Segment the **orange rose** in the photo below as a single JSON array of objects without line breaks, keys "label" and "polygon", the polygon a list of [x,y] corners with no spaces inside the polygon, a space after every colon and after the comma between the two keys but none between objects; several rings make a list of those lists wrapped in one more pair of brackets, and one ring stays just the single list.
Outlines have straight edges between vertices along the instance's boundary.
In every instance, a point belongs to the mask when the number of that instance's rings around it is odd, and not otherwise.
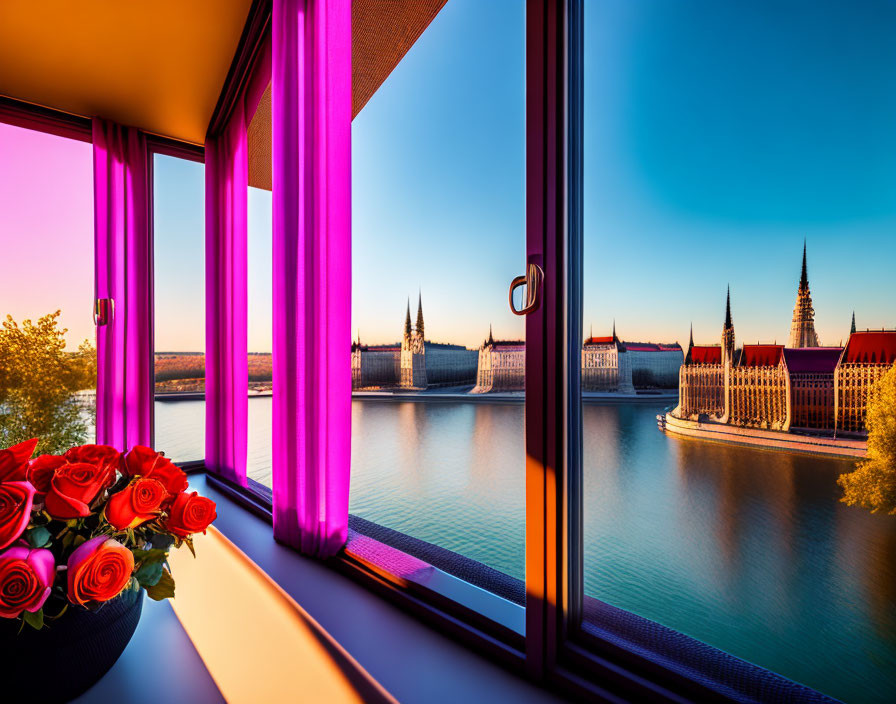
[{"label": "orange rose", "polygon": [[162,503],[168,496],[164,486],[158,481],[152,478],[138,477],[121,491],[114,494],[110,497],[105,509],[105,519],[118,531],[136,527],[153,518],[158,514]]},{"label": "orange rose", "polygon": [[90,511],[89,504],[114,481],[114,472],[110,475],[109,468],[86,463],[65,464],[55,470],[45,501],[45,508],[52,517],[65,520],[89,515]]},{"label": "orange rose", "polygon": [[199,496],[197,492],[178,494],[171,506],[165,527],[170,533],[182,537],[186,537],[193,533],[202,532],[216,519],[216,506],[215,502],[207,498]]},{"label": "orange rose", "polygon": [[134,446],[122,459],[122,473],[129,477],[140,476],[149,477],[162,483],[169,494],[173,496],[185,490],[188,484],[186,474],[163,455],[145,446]]},{"label": "orange rose", "polygon": [[72,603],[87,606],[110,600],[120,594],[129,583],[134,567],[133,553],[122,544],[106,536],[98,536],[84,543],[73,551],[67,563],[67,584],[68,598]]}]

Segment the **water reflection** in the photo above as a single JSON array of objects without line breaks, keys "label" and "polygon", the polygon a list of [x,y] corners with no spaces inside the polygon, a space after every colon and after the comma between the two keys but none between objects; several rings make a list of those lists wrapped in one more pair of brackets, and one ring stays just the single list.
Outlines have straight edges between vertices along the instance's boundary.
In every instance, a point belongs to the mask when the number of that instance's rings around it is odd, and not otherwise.
[{"label": "water reflection", "polygon": [[[655,417],[662,407],[650,405],[586,406],[584,410],[585,589],[588,594],[661,623],[849,702],[896,702],[896,518],[872,514],[840,503],[836,477],[853,466],[850,462],[672,439],[657,431]],[[522,405],[396,403],[361,401],[353,403],[351,511],[365,518],[468,556],[518,578],[524,578],[524,455]],[[202,402],[157,405],[156,434],[167,434],[169,454],[201,452]],[[250,437],[250,476],[269,483],[270,398],[251,399],[250,415],[259,434]]]}]

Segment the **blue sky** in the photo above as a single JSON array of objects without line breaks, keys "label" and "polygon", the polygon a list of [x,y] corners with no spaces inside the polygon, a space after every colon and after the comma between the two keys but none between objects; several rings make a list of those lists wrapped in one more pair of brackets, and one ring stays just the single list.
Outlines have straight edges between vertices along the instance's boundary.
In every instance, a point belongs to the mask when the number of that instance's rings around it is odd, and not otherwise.
[{"label": "blue sky", "polygon": [[[685,342],[691,320],[699,343],[719,341],[726,284],[731,284],[734,321],[739,341],[786,341],[795,298],[803,239],[808,239],[810,280],[821,342],[834,345],[846,336],[853,307],[860,327],[896,326],[896,120],[896,2],[878,2],[586,0],[585,229],[585,331],[608,332],[614,316],[622,338]],[[394,341],[400,335],[406,300],[422,289],[428,337],[476,346],[493,323],[497,337],[520,337],[524,326],[507,309],[506,288],[525,263],[524,150],[524,3],[520,0],[451,0],[353,123],[353,326],[367,343]],[[173,163],[163,167],[156,160],[157,348],[202,349],[202,288],[189,274],[202,269],[202,167]],[[250,196],[250,350],[270,350],[270,195],[253,189]]]}]

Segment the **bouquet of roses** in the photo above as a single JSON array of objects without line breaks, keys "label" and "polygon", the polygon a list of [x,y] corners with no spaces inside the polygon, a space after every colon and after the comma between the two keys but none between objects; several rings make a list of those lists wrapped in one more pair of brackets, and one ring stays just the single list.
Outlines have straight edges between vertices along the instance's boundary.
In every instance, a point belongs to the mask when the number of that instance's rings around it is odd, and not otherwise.
[{"label": "bouquet of roses", "polygon": [[169,549],[186,545],[193,552],[191,536],[206,529],[216,517],[214,501],[186,491],[188,484],[186,474],[168,459],[148,447],[135,446],[124,454],[107,445],[85,445],[71,448],[63,455],[42,455],[32,459],[37,438],[0,451],[0,618],[19,618],[38,630],[43,626],[45,611],[49,621],[60,616],[70,606],[95,610],[129,589],[144,589],[150,598],[158,600],[174,596],[174,584],[167,562]]}]

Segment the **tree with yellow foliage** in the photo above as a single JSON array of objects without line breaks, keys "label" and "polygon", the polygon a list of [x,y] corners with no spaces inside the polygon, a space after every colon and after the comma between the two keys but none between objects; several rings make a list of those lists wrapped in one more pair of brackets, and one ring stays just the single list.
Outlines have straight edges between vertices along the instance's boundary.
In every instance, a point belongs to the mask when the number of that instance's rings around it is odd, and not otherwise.
[{"label": "tree with yellow foliage", "polygon": [[84,443],[87,439],[92,408],[78,392],[96,388],[96,356],[93,348],[86,340],[76,352],[65,352],[65,329],[58,326],[59,311],[40,317],[36,323],[25,319],[20,326],[9,315],[0,328],[0,449],[34,437],[41,438],[36,453],[60,453],[72,446]]},{"label": "tree with yellow foliage", "polygon": [[859,463],[855,471],[840,476],[838,482],[844,490],[843,502],[869,509],[874,513],[881,511],[896,516],[896,364],[878,382],[871,400],[867,406],[866,423],[868,431],[868,446],[866,459]]}]

